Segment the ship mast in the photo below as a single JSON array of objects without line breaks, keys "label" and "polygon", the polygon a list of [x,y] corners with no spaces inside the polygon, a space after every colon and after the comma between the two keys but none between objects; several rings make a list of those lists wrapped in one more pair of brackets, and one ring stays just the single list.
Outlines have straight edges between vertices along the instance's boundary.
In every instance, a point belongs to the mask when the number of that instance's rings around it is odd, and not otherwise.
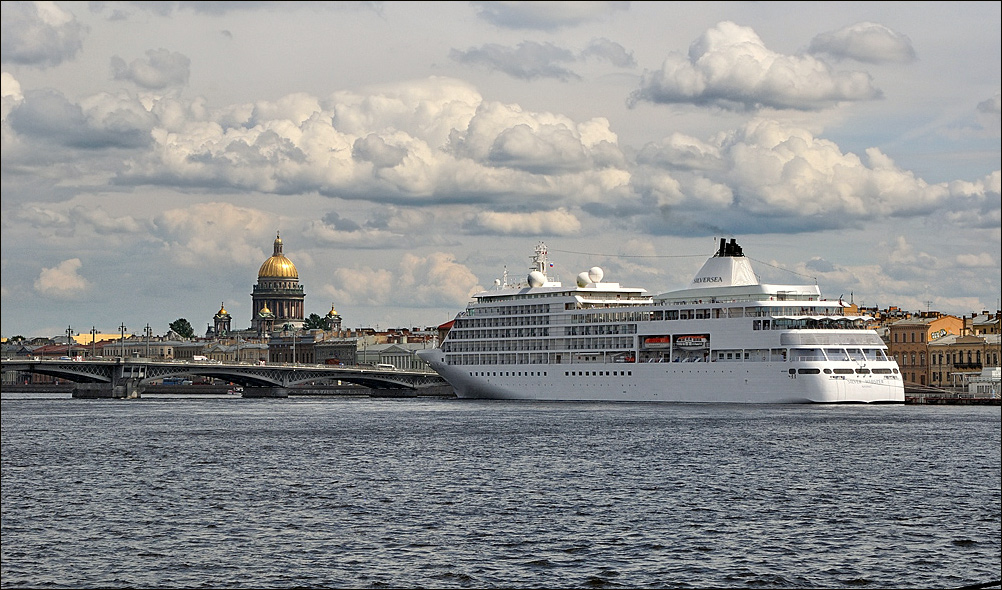
[{"label": "ship mast", "polygon": [[535,254],[531,257],[532,263],[530,267],[530,272],[537,271],[545,275],[546,274],[547,260],[547,251],[544,243],[540,242],[535,248]]}]

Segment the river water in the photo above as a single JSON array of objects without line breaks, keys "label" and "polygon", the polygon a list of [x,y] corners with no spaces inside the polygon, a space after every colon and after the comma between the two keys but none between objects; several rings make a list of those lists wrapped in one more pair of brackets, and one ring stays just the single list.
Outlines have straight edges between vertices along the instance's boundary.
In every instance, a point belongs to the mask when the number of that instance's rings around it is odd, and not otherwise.
[{"label": "river water", "polygon": [[342,588],[952,588],[996,582],[1001,576],[1000,408],[960,406],[800,406],[692,404],[487,402],[439,398],[395,399],[306,397],[275,400],[214,396],[146,396],[138,400],[73,400],[65,394],[2,394],[2,587],[7,588]]}]

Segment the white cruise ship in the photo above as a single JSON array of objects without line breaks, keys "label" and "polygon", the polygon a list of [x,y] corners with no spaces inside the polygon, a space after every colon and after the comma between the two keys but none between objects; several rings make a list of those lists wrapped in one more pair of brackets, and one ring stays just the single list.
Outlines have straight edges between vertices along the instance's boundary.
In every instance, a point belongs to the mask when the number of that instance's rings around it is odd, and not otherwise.
[{"label": "white cruise ship", "polygon": [[526,285],[512,286],[499,279],[493,290],[480,292],[456,319],[440,347],[417,353],[454,388],[457,397],[493,399],[767,403],[904,403],[904,388],[899,369],[877,332],[868,328],[869,317],[846,315],[842,300],[824,300],[817,285],[773,285],[760,283],[737,241],[721,239],[718,251],[704,264],[686,289],[651,296],[643,289],[603,281],[603,270],[597,267],[581,273],[571,288],[549,279],[546,246],[537,245]]}]

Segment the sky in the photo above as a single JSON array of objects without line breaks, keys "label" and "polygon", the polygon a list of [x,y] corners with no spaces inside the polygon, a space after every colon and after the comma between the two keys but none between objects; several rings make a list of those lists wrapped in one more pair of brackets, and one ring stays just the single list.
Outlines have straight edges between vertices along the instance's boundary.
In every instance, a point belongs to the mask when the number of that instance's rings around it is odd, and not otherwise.
[{"label": "sky", "polygon": [[736,238],[764,283],[819,285],[825,297],[867,306],[965,315],[999,308],[1002,219],[1000,200],[1000,5],[992,2],[3,2],[2,6],[2,208],[2,336],[49,336],[97,331],[164,334],[171,322],[185,317],[201,335],[223,303],[236,329],[250,327],[253,285],[278,233],[298,270],[308,315],[336,309],[346,328],[428,327],[445,323],[503,274],[524,280],[536,244],[546,243],[553,278],[571,286],[579,272],[599,265],[606,281],[659,293],[685,287],[722,238]]}]

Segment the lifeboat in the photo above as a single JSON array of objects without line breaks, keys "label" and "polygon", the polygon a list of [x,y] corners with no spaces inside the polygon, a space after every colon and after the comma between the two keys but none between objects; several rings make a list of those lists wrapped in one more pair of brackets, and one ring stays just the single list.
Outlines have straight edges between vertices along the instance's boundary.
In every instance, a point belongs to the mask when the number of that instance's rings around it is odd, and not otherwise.
[{"label": "lifeboat", "polygon": [[690,350],[705,348],[708,343],[708,337],[705,335],[688,335],[684,336],[680,336],[676,338],[676,346],[679,348]]}]

